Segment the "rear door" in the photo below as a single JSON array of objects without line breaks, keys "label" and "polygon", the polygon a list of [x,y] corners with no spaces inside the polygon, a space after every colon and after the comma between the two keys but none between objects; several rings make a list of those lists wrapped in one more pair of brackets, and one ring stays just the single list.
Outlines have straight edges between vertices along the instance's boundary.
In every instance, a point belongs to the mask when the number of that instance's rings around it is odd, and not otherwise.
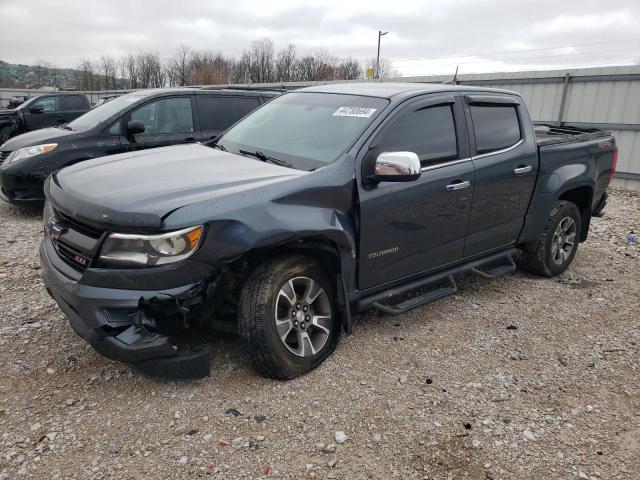
[{"label": "rear door", "polygon": [[64,122],[64,117],[62,113],[58,96],[44,96],[37,99],[31,104],[27,106],[24,112],[24,118],[26,129],[30,131],[47,127],[55,126]]},{"label": "rear door", "polygon": [[209,94],[196,94],[199,120],[203,141],[211,140],[222,134],[225,130],[246,115],[255,109],[260,105],[260,99],[256,96],[236,96]]},{"label": "rear door", "polygon": [[416,153],[421,160],[422,170],[419,180],[404,183],[382,182],[373,185],[363,184],[359,186],[360,215],[359,288],[366,289],[442,266],[462,258],[469,214],[471,207],[474,177],[473,165],[470,158],[463,110],[460,97],[451,93],[425,96],[414,100],[387,119],[371,143],[369,152],[362,162],[374,161],[380,152],[407,151]]},{"label": "rear door", "polygon": [[61,113],[63,116],[64,123],[68,123],[88,111],[86,100],[83,101],[82,97],[79,95],[65,95],[59,97],[59,102],[61,105]]},{"label": "rear door", "polygon": [[136,108],[124,116],[124,128],[130,120],[141,121],[145,126],[145,132],[136,135],[132,138],[128,138],[128,149],[132,151],[149,148],[188,143],[193,143],[201,140],[201,136],[198,131],[197,120],[194,115],[193,100],[192,95],[180,95],[153,99]]},{"label": "rear door", "polygon": [[521,99],[517,96],[505,94],[474,94],[465,95],[465,108],[469,126],[469,133],[475,171],[475,186],[473,196],[473,203],[464,253],[465,257],[478,254],[514,243],[524,223],[524,219],[532,194],[538,169],[538,159],[537,148],[529,118]]}]

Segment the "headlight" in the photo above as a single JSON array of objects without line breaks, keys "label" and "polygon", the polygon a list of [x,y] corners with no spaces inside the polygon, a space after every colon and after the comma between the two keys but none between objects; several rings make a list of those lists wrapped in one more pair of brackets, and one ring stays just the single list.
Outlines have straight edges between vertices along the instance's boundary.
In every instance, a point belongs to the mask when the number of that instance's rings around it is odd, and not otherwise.
[{"label": "headlight", "polygon": [[6,161],[10,163],[29,158],[34,156],[43,154],[48,153],[52,151],[56,148],[58,144],[54,143],[49,144],[45,144],[27,147],[19,149],[15,151],[8,157]]},{"label": "headlight", "polygon": [[203,232],[203,226],[196,226],[177,231],[156,235],[142,235],[113,233],[109,235],[102,246],[100,260],[113,265],[125,265],[150,266],[171,263],[186,259],[194,253],[198,246]]}]

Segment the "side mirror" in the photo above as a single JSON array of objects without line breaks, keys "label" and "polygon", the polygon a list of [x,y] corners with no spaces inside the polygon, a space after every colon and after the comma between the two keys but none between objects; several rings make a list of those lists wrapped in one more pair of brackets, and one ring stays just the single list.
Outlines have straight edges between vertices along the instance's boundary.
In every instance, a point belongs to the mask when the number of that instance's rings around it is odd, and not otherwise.
[{"label": "side mirror", "polygon": [[126,129],[127,135],[131,136],[134,135],[143,133],[145,130],[145,125],[142,121],[136,120],[131,120],[127,122]]},{"label": "side mirror", "polygon": [[401,152],[383,152],[376,157],[375,168],[373,177],[374,181],[403,182],[412,181],[418,179],[421,173],[421,166],[420,161],[416,153],[400,151]]},{"label": "side mirror", "polygon": [[34,114],[38,114],[43,113],[44,110],[43,107],[39,106],[29,107],[29,112]]}]

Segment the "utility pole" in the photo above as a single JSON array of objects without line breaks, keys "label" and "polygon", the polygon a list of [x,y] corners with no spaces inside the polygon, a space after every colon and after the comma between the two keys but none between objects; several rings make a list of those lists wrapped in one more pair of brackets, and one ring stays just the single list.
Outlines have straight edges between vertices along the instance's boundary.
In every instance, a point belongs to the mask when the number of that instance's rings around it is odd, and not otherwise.
[{"label": "utility pole", "polygon": [[379,70],[380,54],[380,50],[381,36],[383,36],[389,33],[390,32],[382,32],[380,29],[378,32],[378,46],[377,50],[376,71],[376,78],[379,78]]}]

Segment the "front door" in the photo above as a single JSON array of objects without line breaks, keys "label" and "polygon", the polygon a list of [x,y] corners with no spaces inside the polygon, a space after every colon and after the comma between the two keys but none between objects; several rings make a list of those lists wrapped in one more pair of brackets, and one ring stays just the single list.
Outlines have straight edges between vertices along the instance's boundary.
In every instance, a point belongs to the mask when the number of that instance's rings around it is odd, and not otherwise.
[{"label": "front door", "polygon": [[527,137],[533,135],[531,128],[524,128],[524,123],[529,121],[519,98],[511,95],[486,94],[475,94],[465,96],[467,117],[473,128],[469,128],[471,145],[474,152],[475,183],[473,204],[465,247],[465,257],[471,256],[509,245],[515,242],[522,228],[535,183],[538,169],[538,157],[535,139]]},{"label": "front door", "polygon": [[413,101],[386,120],[370,145],[369,153],[365,156],[363,170],[381,152],[408,151],[416,153],[421,160],[422,170],[419,180],[404,183],[382,182],[372,185],[359,185],[360,211],[359,289],[366,289],[443,266],[462,259],[474,184],[474,168],[469,156],[467,137],[461,98],[450,93],[425,96]]},{"label": "front door", "polygon": [[46,96],[37,99],[31,104],[25,108],[24,117],[26,128],[29,131],[43,128],[56,126],[64,122],[64,116],[61,110],[59,99],[57,96]]},{"label": "front door", "polygon": [[180,96],[155,99],[140,106],[125,116],[125,135],[127,122],[131,120],[144,122],[145,131],[129,139],[128,149],[132,151],[178,144],[193,143],[200,140],[201,136],[197,128],[197,124],[194,120],[191,96]]}]

